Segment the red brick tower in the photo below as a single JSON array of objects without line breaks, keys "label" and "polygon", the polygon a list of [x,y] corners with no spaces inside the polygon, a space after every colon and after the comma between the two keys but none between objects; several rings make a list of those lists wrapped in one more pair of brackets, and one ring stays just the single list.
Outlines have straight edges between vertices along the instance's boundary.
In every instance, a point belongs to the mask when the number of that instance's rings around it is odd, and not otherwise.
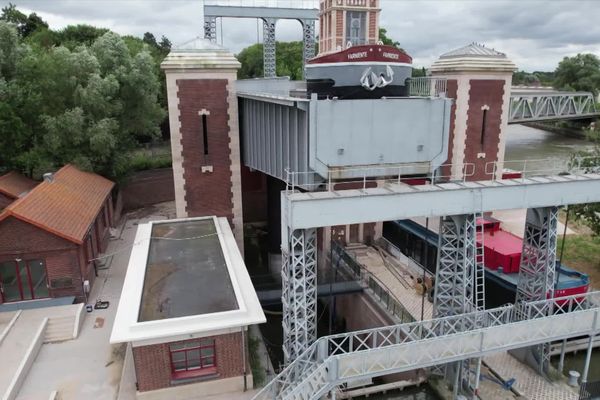
[{"label": "red brick tower", "polygon": [[353,45],[366,44],[375,44],[379,38],[379,0],[320,0],[320,24],[319,47],[319,54],[327,53],[339,50],[345,48],[349,42]]},{"label": "red brick tower", "polygon": [[168,55],[161,65],[166,75],[175,193],[177,218],[214,215],[228,218],[243,255],[243,224],[240,167],[240,154],[237,99],[234,86],[240,64],[233,55],[224,49],[204,39],[197,39],[175,50]]},{"label": "red brick tower", "polygon": [[[475,168],[466,168],[466,173],[474,172],[472,176],[468,176],[467,180],[483,180],[492,178],[493,166],[491,162],[504,160],[504,154],[512,75],[516,68],[505,54],[475,43],[444,54],[431,66],[432,76],[448,78],[448,96],[456,99],[451,116],[449,154],[447,163],[452,164],[452,176],[457,177],[461,174],[462,163],[474,164]],[[498,178],[502,172],[500,168],[497,173]]]}]

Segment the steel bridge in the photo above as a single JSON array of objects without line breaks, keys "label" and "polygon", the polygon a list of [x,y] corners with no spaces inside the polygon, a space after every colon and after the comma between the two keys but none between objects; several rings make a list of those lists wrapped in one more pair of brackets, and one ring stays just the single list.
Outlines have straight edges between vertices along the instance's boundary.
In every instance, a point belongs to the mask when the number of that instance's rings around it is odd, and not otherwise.
[{"label": "steel bridge", "polygon": [[[254,400],[315,400],[344,383],[474,358],[480,359],[487,354],[541,344],[570,337],[587,336],[591,338],[600,331],[600,291],[586,294],[524,303],[424,321],[383,327],[322,337],[313,343],[255,396]],[[479,384],[480,362],[473,378],[473,386],[476,390]]]},{"label": "steel bridge", "polygon": [[541,91],[539,92],[515,89],[511,92],[508,124],[515,124],[527,122],[570,119],[591,119],[600,117],[600,113],[596,106],[595,100],[593,94],[588,92],[573,92]]},{"label": "steel bridge", "polygon": [[264,77],[276,77],[276,24],[278,20],[283,19],[297,20],[301,23],[303,31],[303,59],[304,63],[315,56],[316,39],[315,30],[315,22],[318,18],[318,3],[311,0],[298,0],[282,2],[263,0],[244,1],[243,6],[241,1],[213,0],[204,0],[204,38],[217,42],[217,18],[221,17],[248,18],[254,18],[263,20],[263,45]]}]

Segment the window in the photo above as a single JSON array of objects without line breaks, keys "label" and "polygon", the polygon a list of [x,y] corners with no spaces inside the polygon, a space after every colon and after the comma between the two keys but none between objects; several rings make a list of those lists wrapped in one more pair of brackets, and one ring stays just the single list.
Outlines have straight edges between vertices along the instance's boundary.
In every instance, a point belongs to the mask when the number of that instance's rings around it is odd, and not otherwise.
[{"label": "window", "polygon": [[216,373],[216,364],[215,339],[201,339],[171,344],[170,347],[172,379],[181,379],[212,374]]},{"label": "window", "polygon": [[348,11],[346,14],[346,41],[351,42],[353,46],[359,45],[366,44],[366,12],[356,11]]},{"label": "window", "polygon": [[207,121],[207,115],[202,113],[201,117],[202,121],[203,136],[203,140],[204,156],[208,155],[208,140]]},{"label": "window", "polygon": [[480,141],[481,148],[483,148],[485,139],[486,131],[486,125],[488,109],[483,109],[482,122],[481,132]]}]

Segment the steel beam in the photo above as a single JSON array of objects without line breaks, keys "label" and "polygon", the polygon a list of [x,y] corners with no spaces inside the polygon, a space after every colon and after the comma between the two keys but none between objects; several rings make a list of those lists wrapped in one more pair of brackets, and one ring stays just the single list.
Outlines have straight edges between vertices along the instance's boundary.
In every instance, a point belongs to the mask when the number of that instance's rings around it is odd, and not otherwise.
[{"label": "steel beam", "polygon": [[302,3],[298,3],[301,7],[296,8],[284,7],[258,7],[204,4],[204,16],[243,18],[264,18],[287,19],[305,20],[309,19],[316,20],[319,18],[319,10],[315,8],[304,8]]},{"label": "steel beam", "polygon": [[276,76],[276,46],[275,31],[277,19],[271,18],[262,18],[263,22],[263,67],[264,77],[270,78]]},{"label": "steel beam", "polygon": [[217,41],[217,28],[216,17],[212,16],[206,16],[205,14],[204,21],[204,38],[209,40],[214,43],[218,42]]},{"label": "steel beam", "polygon": [[384,187],[324,192],[304,193],[296,192],[283,195],[288,226],[298,229],[351,224],[412,218],[426,216],[430,217],[448,215],[470,214],[487,211],[547,207],[559,205],[600,202],[600,175],[595,174],[552,176],[534,179],[523,179],[441,184],[435,185],[411,186],[400,184],[386,184]]},{"label": "steel beam", "polygon": [[315,56],[315,47],[316,42],[315,31],[315,20],[310,19],[310,20],[300,20],[303,28],[303,66],[305,66],[308,60],[309,60]]},{"label": "steel beam", "polygon": [[283,350],[286,364],[292,361],[315,341],[317,336],[316,325],[317,291],[316,229],[292,230],[288,237],[288,251],[282,249],[283,262],[282,269],[282,292],[283,318],[282,322],[284,339]]}]

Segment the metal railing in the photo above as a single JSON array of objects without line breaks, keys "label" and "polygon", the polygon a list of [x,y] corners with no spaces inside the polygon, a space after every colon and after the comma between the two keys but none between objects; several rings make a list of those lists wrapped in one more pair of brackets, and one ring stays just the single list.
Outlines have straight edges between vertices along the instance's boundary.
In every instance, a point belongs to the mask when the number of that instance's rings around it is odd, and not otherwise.
[{"label": "metal railing", "polygon": [[440,97],[444,98],[447,97],[447,78],[427,77],[417,77],[415,78],[409,78],[409,95],[417,97]]},{"label": "metal railing", "polygon": [[[590,292],[585,294],[507,306],[430,320],[363,330],[322,337],[315,342],[256,395],[254,400],[295,399],[311,399],[338,384],[364,375],[371,376],[383,375],[397,369],[413,369],[453,359],[467,358],[480,353],[528,345],[571,335],[589,334],[599,328],[598,320],[600,292]],[[532,321],[521,321],[521,315],[531,316]],[[497,330],[507,324],[513,324],[504,329]],[[526,324],[535,320],[537,325]],[[514,331],[514,335],[507,334]]]},{"label": "metal railing", "polygon": [[[302,188],[308,190],[319,190],[332,191],[339,190],[338,186],[344,186],[349,189],[365,189],[388,183],[399,184],[413,176],[416,170],[426,168],[420,163],[407,163],[397,166],[383,166],[330,169],[326,179],[321,178],[317,180],[317,172],[297,172],[285,169],[286,176],[285,180],[287,193],[292,192],[297,188]],[[462,163],[460,164],[442,164],[431,176],[432,180],[466,181],[470,177],[474,176],[476,168],[474,163]],[[356,178],[339,179],[343,174],[356,176]]]},{"label": "metal railing", "polygon": [[376,276],[369,271],[359,262],[346,252],[343,246],[334,240],[332,244],[333,255],[339,257],[332,262],[337,265],[339,258],[340,262],[339,265],[348,269],[354,276],[361,283],[363,287],[370,289],[371,293],[375,299],[387,311],[401,322],[413,322],[415,319],[402,305],[398,299],[386,285]]},{"label": "metal railing", "polygon": [[593,173],[600,173],[600,158],[596,157],[575,157],[569,160],[563,160],[555,158],[501,161],[489,162],[485,164],[484,171],[486,175],[491,175],[492,180],[502,179],[502,176],[498,177],[498,172],[509,170],[521,173],[521,179],[554,175],[583,175]]}]

